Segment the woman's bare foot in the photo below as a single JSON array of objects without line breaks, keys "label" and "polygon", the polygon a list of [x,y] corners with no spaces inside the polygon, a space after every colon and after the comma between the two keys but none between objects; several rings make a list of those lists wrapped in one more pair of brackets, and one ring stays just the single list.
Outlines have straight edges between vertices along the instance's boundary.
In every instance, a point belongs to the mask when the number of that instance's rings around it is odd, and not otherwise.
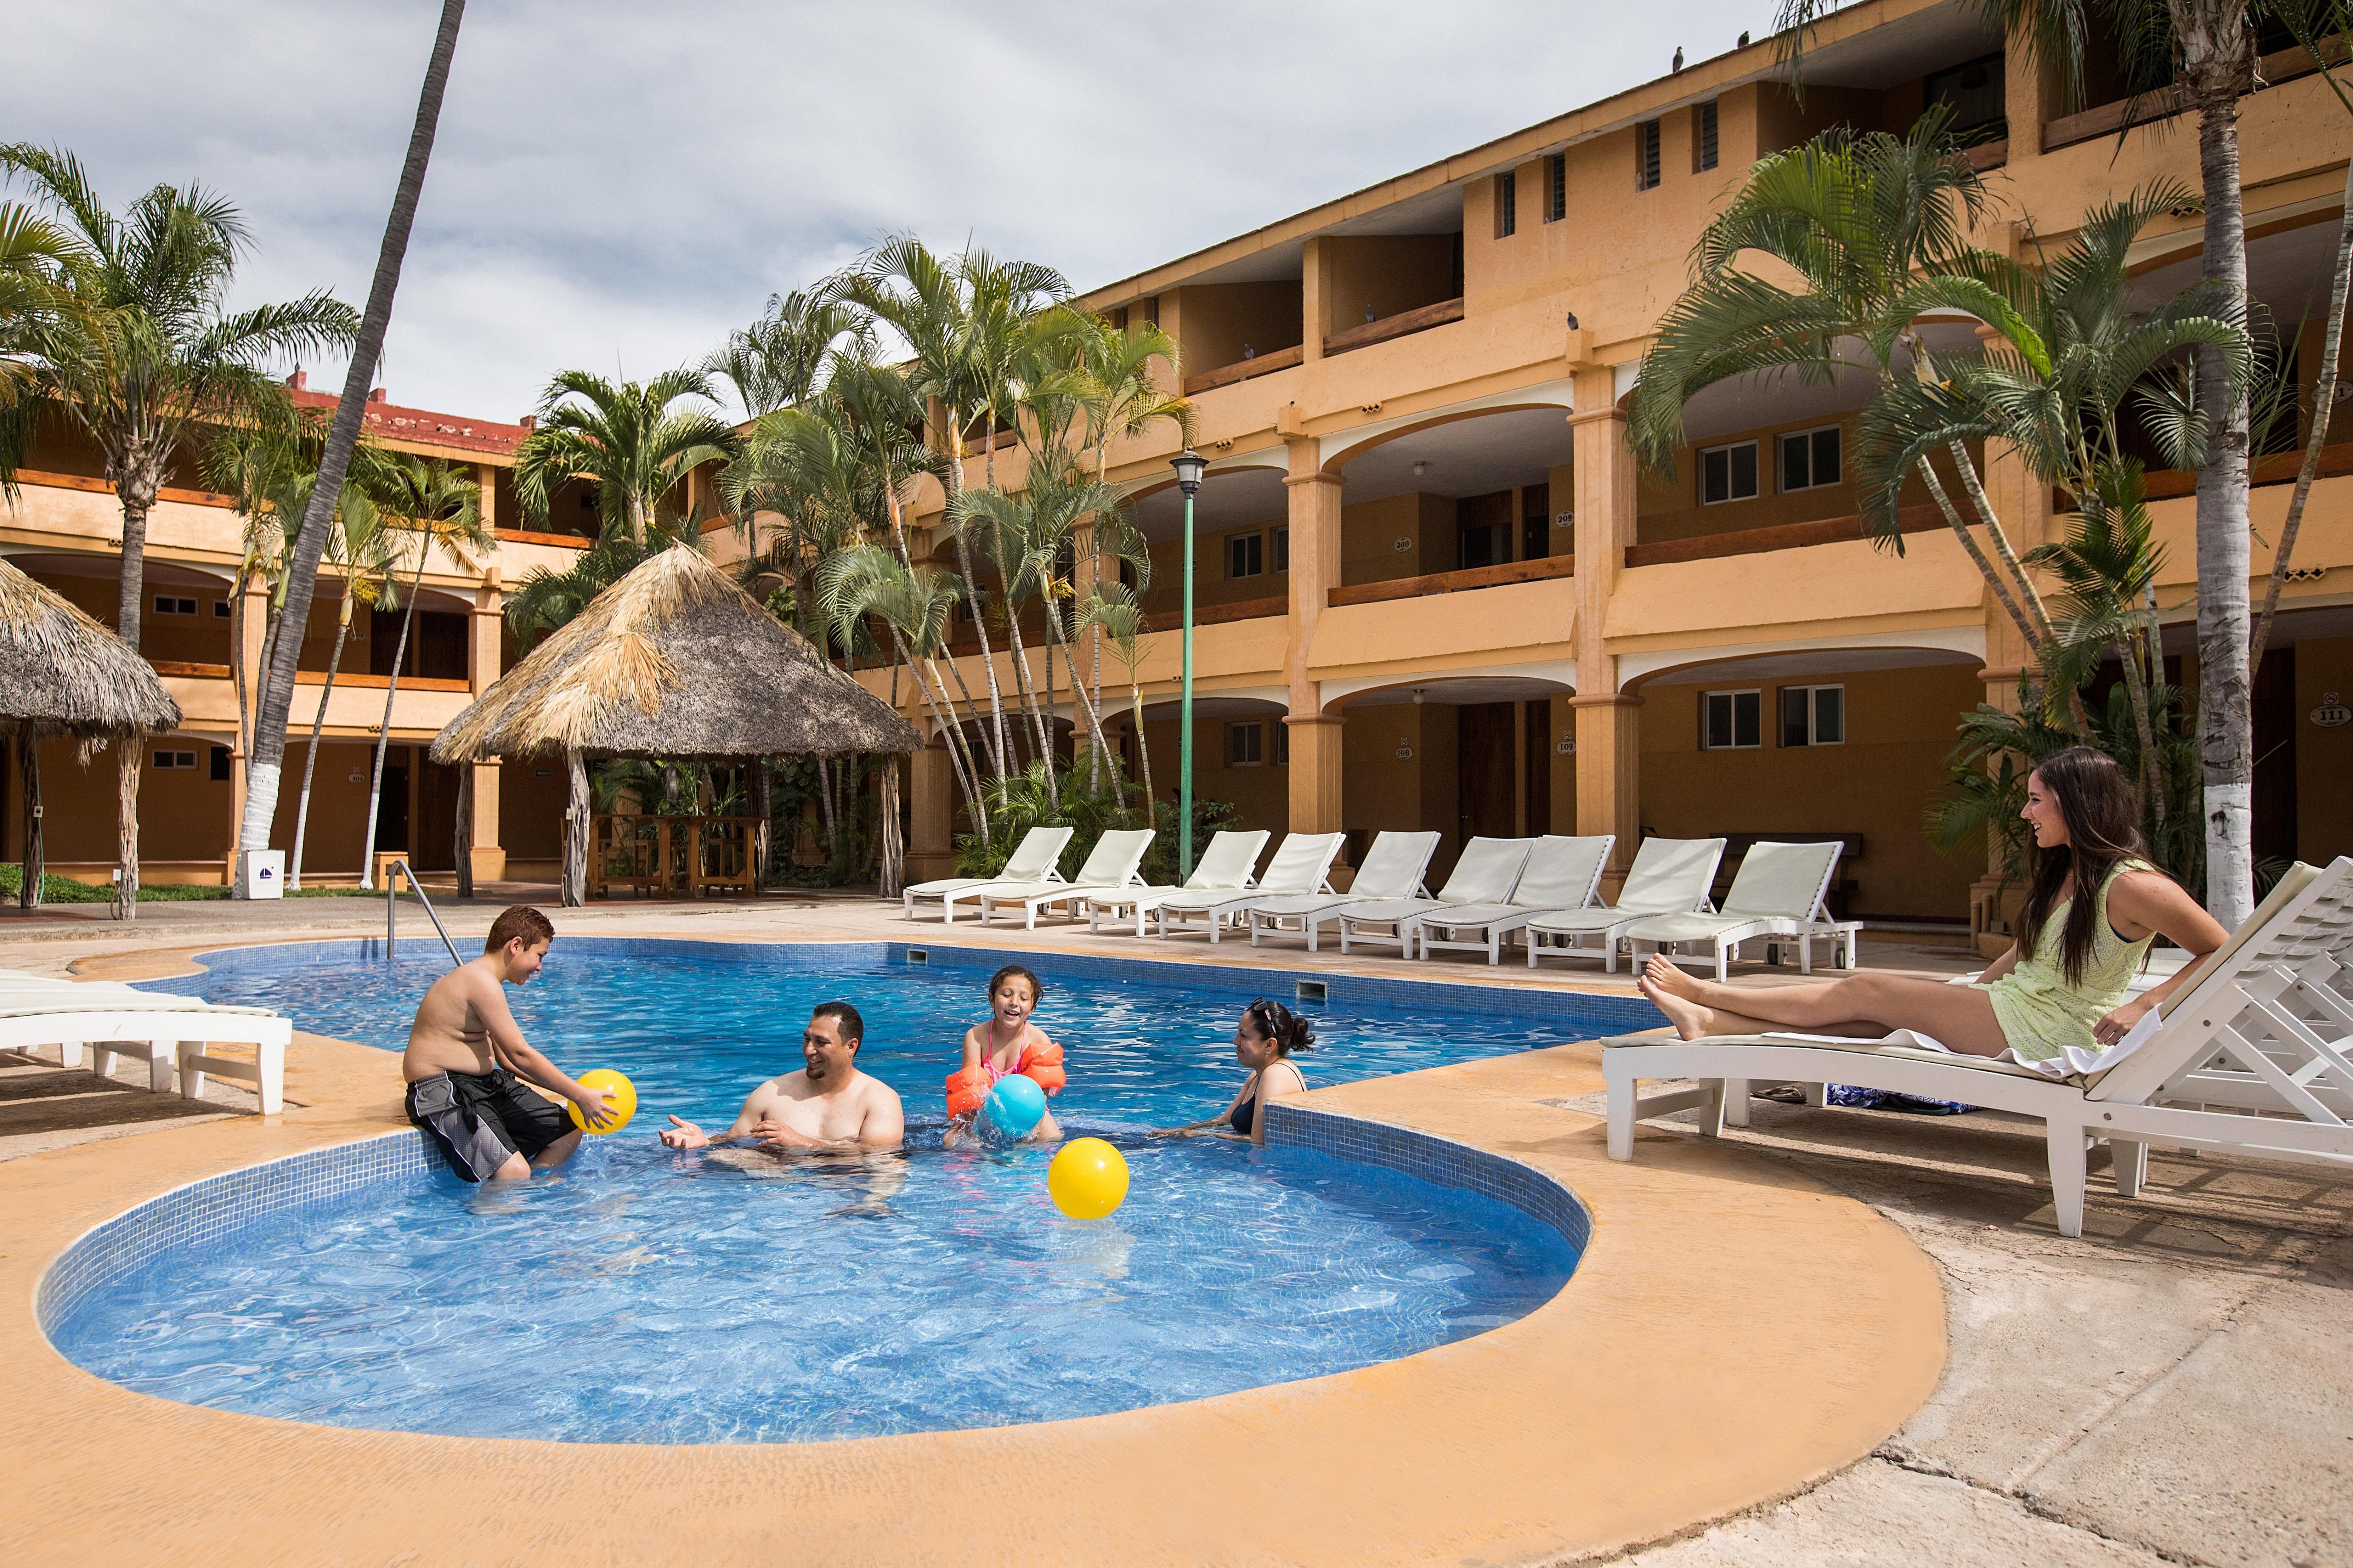
[{"label": "woman's bare foot", "polygon": [[1645,961],[1643,978],[1655,987],[1687,1002],[1695,1003],[1699,1000],[1699,983],[1662,954],[1654,953]]},{"label": "woman's bare foot", "polygon": [[1704,1037],[1714,1016],[1710,1010],[1662,988],[1647,972],[1638,983],[1638,990],[1664,1014],[1681,1039],[1688,1041]]}]

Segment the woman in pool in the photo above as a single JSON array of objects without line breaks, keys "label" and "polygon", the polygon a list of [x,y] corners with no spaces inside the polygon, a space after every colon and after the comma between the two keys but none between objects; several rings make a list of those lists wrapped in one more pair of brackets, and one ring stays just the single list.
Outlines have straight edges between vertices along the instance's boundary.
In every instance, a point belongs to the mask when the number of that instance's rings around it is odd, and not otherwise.
[{"label": "woman in pool", "polygon": [[[1784,1031],[1870,1037],[1910,1028],[1957,1052],[2030,1062],[2057,1058],[2063,1046],[2092,1054],[2118,1042],[2151,1008],[2160,1008],[2199,960],[2222,943],[2228,935],[2180,886],[2143,859],[2136,793],[2113,758],[2076,746],[2052,755],[2030,773],[2022,815],[2033,833],[2032,867],[2012,949],[1968,986],[1878,973],[1781,987],[1738,987],[1694,979],[1658,954],[1649,959],[1639,989],[1666,1014],[1681,1038]],[[2127,981],[2159,933],[2187,952],[2191,961],[2179,975],[2128,1001]]]},{"label": "woman in pool", "polygon": [[1211,1120],[1154,1131],[1153,1136],[1192,1136],[1205,1131],[1220,1136],[1246,1137],[1261,1147],[1265,1142],[1264,1106],[1274,1098],[1303,1092],[1307,1087],[1299,1067],[1290,1059],[1293,1053],[1313,1050],[1316,1041],[1307,1022],[1275,1002],[1261,998],[1247,1007],[1234,1034],[1235,1058],[1250,1073],[1226,1112]]},{"label": "woman in pool", "polygon": [[[1036,974],[1021,965],[1008,965],[992,975],[988,987],[990,1017],[968,1029],[962,1042],[962,1062],[957,1076],[984,1095],[1002,1079],[1025,1073],[1049,1080],[1040,1083],[1050,1096],[1060,1088],[1060,1050],[1033,1022],[1034,1011],[1044,1001],[1045,988]],[[970,1137],[975,1111],[953,1116],[943,1142],[952,1147]],[[1058,1140],[1061,1132],[1050,1110],[1027,1136],[1030,1142],[1047,1142]]]}]

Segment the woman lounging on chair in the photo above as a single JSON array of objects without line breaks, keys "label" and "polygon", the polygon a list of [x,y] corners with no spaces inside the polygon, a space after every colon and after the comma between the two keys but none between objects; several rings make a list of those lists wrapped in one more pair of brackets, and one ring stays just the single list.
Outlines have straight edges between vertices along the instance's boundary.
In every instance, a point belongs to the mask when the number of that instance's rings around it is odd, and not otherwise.
[{"label": "woman lounging on chair", "polygon": [[[1870,972],[1827,983],[1778,987],[1746,987],[1697,980],[1658,955],[1650,958],[1638,988],[1667,1015],[1682,1039],[1781,1031],[1873,1038],[1908,1028],[1956,1052],[2030,1062],[2058,1057],[2063,1046],[2089,1052],[2116,1043],[2152,1008],[2159,1008],[2202,957],[2227,941],[2227,933],[2181,887],[2145,860],[2135,791],[2114,759],[2087,747],[2074,747],[2046,758],[2029,776],[2023,816],[2034,832],[2032,869],[2012,949],[1968,986]],[[2161,934],[2189,953],[2181,973],[2127,1002],[2127,984],[2155,936]],[[2097,890],[2089,900],[2076,897],[2084,887]]]}]

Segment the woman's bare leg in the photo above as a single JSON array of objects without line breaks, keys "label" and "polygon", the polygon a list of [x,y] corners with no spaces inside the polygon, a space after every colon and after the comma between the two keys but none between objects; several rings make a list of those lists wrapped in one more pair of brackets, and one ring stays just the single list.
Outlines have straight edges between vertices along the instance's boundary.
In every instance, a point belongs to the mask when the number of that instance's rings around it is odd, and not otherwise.
[{"label": "woman's bare leg", "polygon": [[1693,977],[1655,954],[1647,963],[1639,989],[1667,1015],[1682,1037],[1785,1030],[1871,1037],[1905,1027],[1927,1035],[1957,1051],[1987,1056],[1998,1055],[2007,1045],[1986,993],[1974,988],[1873,973],[1820,983],[1781,987],[1731,986]]}]

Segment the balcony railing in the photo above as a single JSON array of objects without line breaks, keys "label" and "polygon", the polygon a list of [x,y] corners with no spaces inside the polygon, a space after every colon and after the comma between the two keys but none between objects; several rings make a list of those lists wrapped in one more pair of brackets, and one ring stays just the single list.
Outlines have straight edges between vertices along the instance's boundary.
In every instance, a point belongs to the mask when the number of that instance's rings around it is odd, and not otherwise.
[{"label": "balcony railing", "polygon": [[[1625,563],[1628,567],[1675,563],[1861,540],[1866,538],[1859,514],[1811,521],[1706,535],[1625,547]],[[1940,510],[1932,504],[1901,509],[1898,514],[1898,531],[1908,533],[1929,531],[1948,527]]]},{"label": "balcony railing", "polygon": [[1186,378],[1183,384],[1183,394],[1189,397],[1223,386],[1296,366],[1303,363],[1303,349],[1301,344],[1261,354]]},{"label": "balcony railing", "polygon": [[[2251,486],[2257,488],[2293,483],[2300,471],[2303,455],[2301,449],[2258,459],[2251,467]],[[2145,496],[2151,500],[2194,495],[2198,478],[2196,470],[2150,470],[2145,477]],[[2316,479],[2353,475],[2353,442],[2324,446]],[[2054,491],[2054,503],[2061,511],[2072,511],[2075,508],[2064,496]]]},{"label": "balcony railing", "polygon": [[[2115,100],[2045,122],[2042,147],[2048,152],[2125,129],[2127,110],[2131,111],[2130,124],[2137,125],[2165,119],[2189,107],[2187,99],[2178,87],[2168,86],[2134,100]],[[2258,64],[2257,81],[2263,87],[2276,86],[2316,71],[2311,54],[2299,46],[2263,56]],[[2347,40],[2334,36],[2320,43],[2320,55],[2333,67],[2348,58]]]},{"label": "balcony railing", "polygon": [[1460,297],[1409,310],[1379,320],[1350,327],[1324,337],[1324,354],[1330,357],[1464,319],[1463,301]]},{"label": "balcony railing", "polygon": [[1333,606],[1382,602],[1520,583],[1573,576],[1574,556],[1558,555],[1368,584],[1337,586],[1329,592],[1327,603]]},{"label": "balcony railing", "polygon": [[[1287,616],[1289,607],[1288,596],[1275,596],[1209,605],[1196,605],[1194,619],[1196,626]],[[1182,624],[1181,608],[1148,612],[1146,618],[1148,629],[1155,631],[1180,631]]]}]

